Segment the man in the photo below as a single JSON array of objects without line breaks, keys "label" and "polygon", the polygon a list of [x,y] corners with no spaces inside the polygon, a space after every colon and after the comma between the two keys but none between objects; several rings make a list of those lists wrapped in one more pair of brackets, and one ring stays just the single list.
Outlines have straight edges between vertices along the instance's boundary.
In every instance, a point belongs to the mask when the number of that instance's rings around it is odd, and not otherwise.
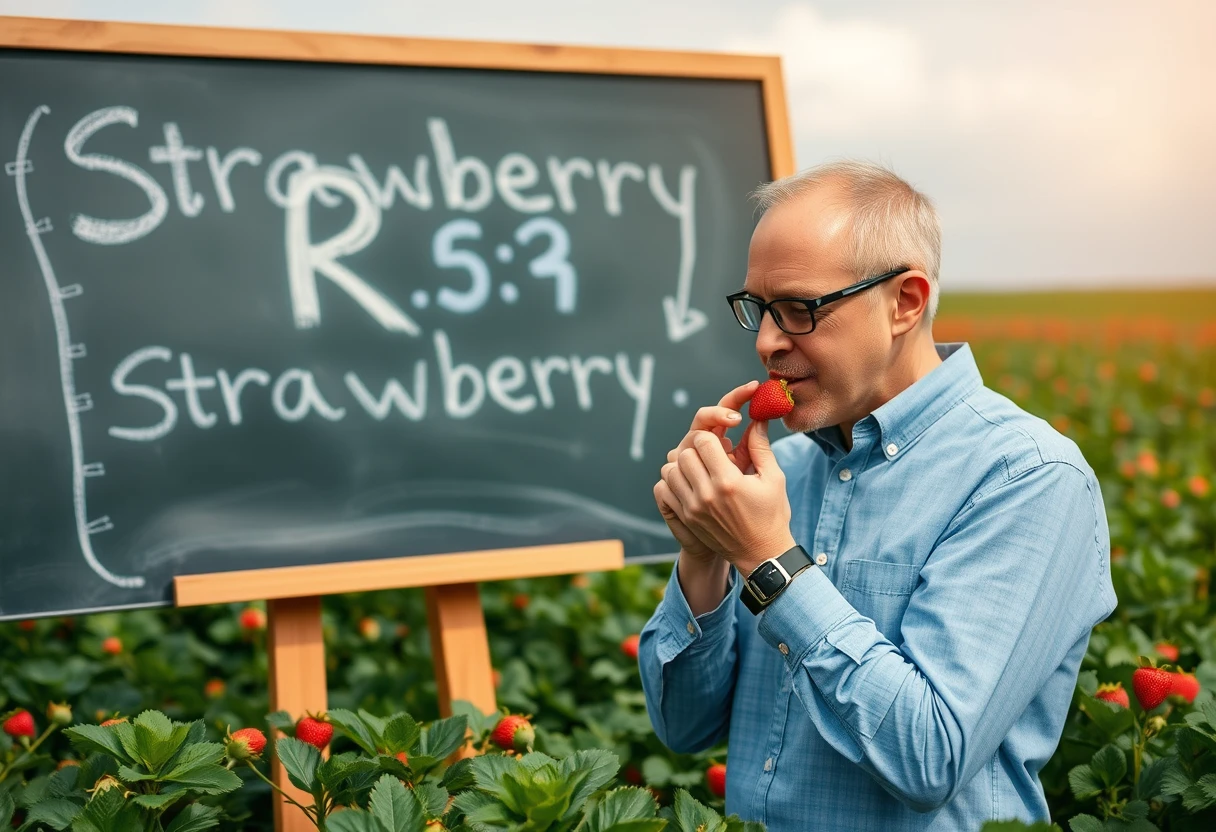
[{"label": "man", "polygon": [[639,658],[651,721],[660,739],[675,752],[695,752],[729,738],[726,809],[778,832],[798,830],[977,830],[989,818],[1049,819],[1039,773],[1056,748],[1092,628],[1117,605],[1109,574],[1109,535],[1098,481],[1074,443],[984,385],[967,344],[934,344],[931,324],[937,304],[940,226],[930,201],[888,170],[862,163],[836,163],[760,187],[761,217],[752,235],[744,290],[731,298],[738,321],[756,333],[756,351],[771,377],[788,379],[796,407],[782,421],[794,433],[769,446],[766,422],[751,423],[737,447],[726,437],[757,382],[734,389],[715,407],[702,408],[662,471],[654,496],[681,550],[664,598],[641,635]]}]

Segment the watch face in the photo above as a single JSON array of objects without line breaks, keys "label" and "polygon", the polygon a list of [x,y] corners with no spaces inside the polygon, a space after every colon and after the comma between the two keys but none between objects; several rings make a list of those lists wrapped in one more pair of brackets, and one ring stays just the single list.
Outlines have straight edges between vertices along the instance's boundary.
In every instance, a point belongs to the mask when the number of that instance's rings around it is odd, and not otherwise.
[{"label": "watch face", "polygon": [[749,582],[760,596],[762,600],[767,599],[783,588],[786,582],[785,576],[781,569],[771,562],[764,562],[753,575],[749,577]]}]

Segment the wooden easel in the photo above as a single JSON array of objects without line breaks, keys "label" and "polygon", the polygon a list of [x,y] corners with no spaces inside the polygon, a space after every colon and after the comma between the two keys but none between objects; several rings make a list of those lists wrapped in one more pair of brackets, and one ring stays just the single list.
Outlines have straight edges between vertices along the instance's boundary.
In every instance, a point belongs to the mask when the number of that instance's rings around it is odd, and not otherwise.
[{"label": "wooden easel", "polygon": [[[621,569],[625,563],[621,541],[605,541],[354,562],[179,576],[174,579],[176,605],[180,607],[265,600],[268,605],[269,709],[287,711],[294,717],[327,708],[326,666],[321,623],[321,596],[326,595],[424,586],[441,715],[449,716],[453,700],[467,700],[486,713],[496,709],[490,654],[478,584],[482,582]],[[313,828],[308,818],[277,795],[274,806],[276,829],[282,832],[305,832]],[[311,797],[292,786],[276,758],[271,769],[275,784],[306,805]]]}]

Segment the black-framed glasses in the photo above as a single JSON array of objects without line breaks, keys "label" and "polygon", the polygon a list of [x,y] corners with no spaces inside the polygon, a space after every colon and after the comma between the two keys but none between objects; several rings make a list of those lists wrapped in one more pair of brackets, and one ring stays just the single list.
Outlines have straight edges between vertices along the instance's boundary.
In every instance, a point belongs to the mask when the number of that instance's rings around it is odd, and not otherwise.
[{"label": "black-framed glasses", "polygon": [[815,330],[816,320],[815,312],[824,305],[850,296],[908,271],[906,267],[901,268],[868,278],[836,291],[817,298],[779,298],[766,302],[743,291],[728,295],[727,300],[732,309],[739,324],[746,330],[759,332],[764,311],[768,310],[781,330],[791,335],[807,334]]}]

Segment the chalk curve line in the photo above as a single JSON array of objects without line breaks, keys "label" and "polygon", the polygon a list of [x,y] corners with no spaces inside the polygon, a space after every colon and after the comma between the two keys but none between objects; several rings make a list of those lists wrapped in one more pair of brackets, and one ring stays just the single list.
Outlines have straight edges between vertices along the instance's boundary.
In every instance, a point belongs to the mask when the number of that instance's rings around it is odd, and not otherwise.
[{"label": "chalk curve line", "polygon": [[26,176],[30,166],[27,160],[29,147],[34,130],[41,116],[51,113],[48,106],[40,105],[29,116],[20,138],[13,173],[21,212],[27,236],[38,261],[47,290],[56,331],[61,383],[71,445],[73,473],[73,495],[78,542],[87,564],[102,579],[121,588],[135,589],[145,586],[145,577],[117,575],[101,564],[93,549],[91,535],[112,529],[113,525],[108,517],[88,519],[85,477],[98,475],[98,463],[85,464],[79,412],[92,403],[87,394],[76,394],[72,360],[84,353],[72,345],[64,299],[79,294],[79,287],[60,287],[39,235],[50,229],[35,222],[29,203]]}]

